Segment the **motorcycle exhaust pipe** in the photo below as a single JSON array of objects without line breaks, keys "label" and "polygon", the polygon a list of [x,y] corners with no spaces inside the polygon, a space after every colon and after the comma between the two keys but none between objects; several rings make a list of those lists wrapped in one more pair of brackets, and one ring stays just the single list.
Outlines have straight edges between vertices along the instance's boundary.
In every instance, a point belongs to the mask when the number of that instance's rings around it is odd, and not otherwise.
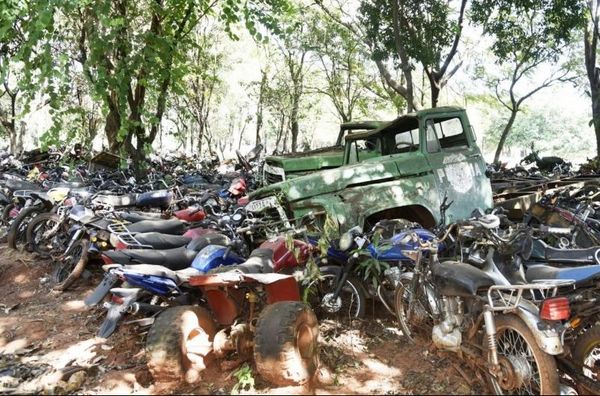
[{"label": "motorcycle exhaust pipe", "polygon": [[127,312],[130,314],[139,314],[137,313],[152,314],[157,313],[163,310],[165,308],[160,306],[152,304],[135,302],[128,307]]},{"label": "motorcycle exhaust pipe", "polygon": [[491,362],[496,368],[499,364],[497,350],[496,335],[496,331],[495,322],[493,317],[493,313],[487,305],[483,313],[484,318],[486,335],[487,335],[488,347],[491,353]]}]

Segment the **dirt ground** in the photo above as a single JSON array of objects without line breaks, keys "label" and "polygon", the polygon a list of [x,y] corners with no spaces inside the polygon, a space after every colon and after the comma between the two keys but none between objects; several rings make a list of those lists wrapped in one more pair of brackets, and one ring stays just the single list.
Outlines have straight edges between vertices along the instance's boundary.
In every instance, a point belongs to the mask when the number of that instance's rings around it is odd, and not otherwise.
[{"label": "dirt ground", "polygon": [[[239,368],[225,370],[216,362],[203,373],[202,379],[197,384],[166,388],[156,386],[146,366],[144,350],[145,334],[136,324],[124,325],[112,336],[105,340],[94,336],[104,314],[101,309],[88,310],[82,301],[101,279],[100,273],[81,281],[75,289],[58,295],[52,292],[49,279],[52,263],[39,260],[29,254],[18,254],[0,246],[0,393],[30,393],[53,394],[75,393],[98,394],[143,394],[176,393],[229,394],[241,385]],[[441,354],[421,345],[413,345],[406,342],[391,316],[377,309],[366,320],[343,325],[328,321],[321,322],[321,382],[304,387],[274,388],[260,378],[249,362],[251,374],[241,378],[254,379],[254,387],[241,389],[241,393],[290,394],[471,394],[485,392],[473,373],[452,355]]]}]

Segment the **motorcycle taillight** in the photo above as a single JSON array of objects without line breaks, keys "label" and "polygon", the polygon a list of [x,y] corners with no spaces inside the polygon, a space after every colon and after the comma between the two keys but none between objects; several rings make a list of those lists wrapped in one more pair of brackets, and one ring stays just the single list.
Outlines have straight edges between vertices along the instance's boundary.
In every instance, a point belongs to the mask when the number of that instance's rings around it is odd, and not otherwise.
[{"label": "motorcycle taillight", "polygon": [[570,316],[570,310],[569,301],[567,297],[555,297],[544,300],[540,311],[540,315],[541,319],[546,320],[554,321],[563,320],[567,320]]},{"label": "motorcycle taillight", "polygon": [[112,302],[116,304],[121,305],[123,304],[124,300],[123,298],[114,294],[112,294],[111,299]]}]

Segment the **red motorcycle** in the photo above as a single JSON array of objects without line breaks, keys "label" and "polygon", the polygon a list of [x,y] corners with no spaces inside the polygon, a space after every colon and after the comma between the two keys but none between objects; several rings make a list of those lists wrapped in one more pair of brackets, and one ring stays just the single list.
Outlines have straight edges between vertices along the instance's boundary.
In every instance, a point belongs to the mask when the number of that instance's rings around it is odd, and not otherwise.
[{"label": "red motorcycle", "polygon": [[294,276],[275,272],[286,272],[302,266],[310,253],[310,246],[301,241],[294,241],[294,249],[287,249],[285,238],[280,237],[266,242],[252,252],[249,259],[243,264],[219,268],[215,273],[191,277],[188,285],[200,289],[208,307],[192,306],[182,306],[166,309],[155,320],[148,334],[146,348],[149,368],[156,382],[197,381],[210,356],[218,358],[232,357],[236,364],[254,357],[258,372],[267,380],[276,385],[295,385],[307,383],[315,374],[319,364],[318,343],[318,321],[313,311],[301,301],[299,286]]}]

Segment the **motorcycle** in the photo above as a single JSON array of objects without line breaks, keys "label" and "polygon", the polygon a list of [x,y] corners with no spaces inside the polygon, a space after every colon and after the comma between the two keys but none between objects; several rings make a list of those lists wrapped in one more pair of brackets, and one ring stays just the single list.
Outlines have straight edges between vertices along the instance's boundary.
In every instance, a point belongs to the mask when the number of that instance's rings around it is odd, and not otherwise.
[{"label": "motorcycle", "polygon": [[[422,241],[415,235],[406,237],[419,243],[418,251],[406,252],[414,256],[415,269],[401,274],[398,280],[395,297],[396,314],[405,337],[412,341],[420,330],[426,329],[433,344],[440,349],[455,352],[484,376],[494,394],[557,394],[561,392],[555,357],[564,352],[561,336],[565,328],[555,322],[565,315],[559,308],[563,302],[555,298],[559,288],[572,285],[572,281],[545,281],[527,283],[522,264],[528,259],[532,249],[531,231],[527,226],[502,232],[498,230],[500,219],[494,215],[484,215],[450,226],[440,240]],[[439,261],[438,246],[457,228],[459,239],[465,237],[477,242],[461,251],[468,256],[464,261]]]}]

